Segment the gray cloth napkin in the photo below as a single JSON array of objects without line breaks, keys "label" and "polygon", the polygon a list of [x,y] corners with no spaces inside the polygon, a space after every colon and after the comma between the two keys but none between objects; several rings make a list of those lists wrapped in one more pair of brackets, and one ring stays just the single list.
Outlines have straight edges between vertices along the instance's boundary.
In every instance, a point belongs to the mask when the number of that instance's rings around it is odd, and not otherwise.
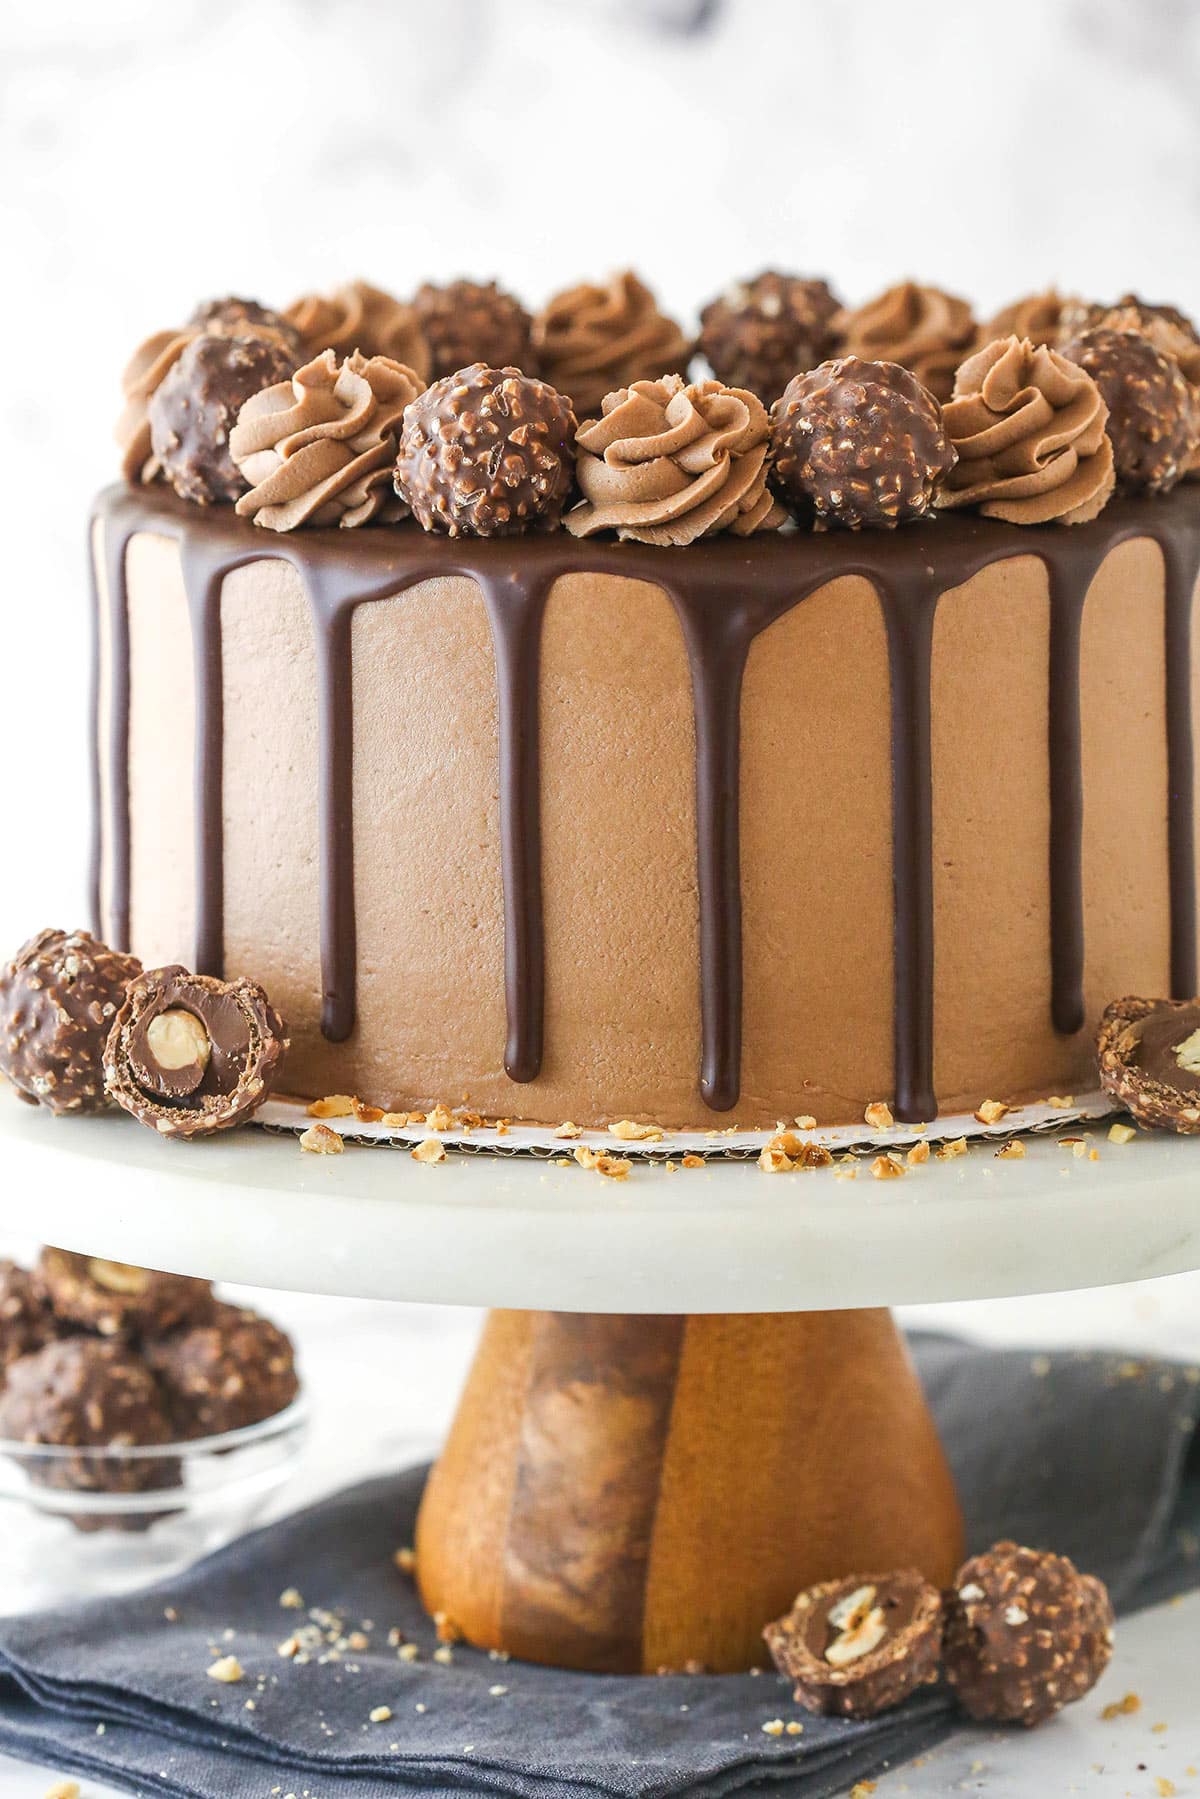
[{"label": "gray cloth napkin", "polygon": [[[505,1662],[457,1645],[450,1666],[433,1661],[434,1635],[409,1582],[392,1570],[392,1550],[410,1540],[425,1470],[414,1470],[361,1485],[224,1549],[181,1576],[134,1595],[0,1622],[0,1748],[143,1793],[182,1799],[262,1799],[274,1790],[326,1799],[382,1799],[385,1794],[514,1794],[519,1799],[638,1799],[683,1793],[711,1799],[761,1786],[802,1799],[823,1799],[927,1749],[955,1726],[954,1705],[944,1688],[926,1690],[893,1714],[863,1725],[812,1718],[797,1709],[777,1676],[627,1678],[576,1674]],[[1200,1373],[1179,1365],[1097,1353],[990,1352],[948,1338],[920,1337],[912,1345],[962,1491],[972,1549],[1006,1535],[1061,1550],[1107,1580],[1120,1609],[1153,1602],[1200,1581]],[[347,1634],[371,1620],[369,1649],[343,1649],[339,1660],[281,1660],[276,1646],[309,1618],[278,1604],[285,1588],[300,1589],[307,1607],[343,1618]],[[214,1646],[239,1658],[247,1678],[227,1687],[205,1677]],[[402,1663],[386,1638],[393,1627],[420,1646],[420,1660]],[[776,1717],[803,1722],[802,1736],[766,1736],[761,1725]],[[387,1705],[392,1719],[371,1724],[370,1711]]]}]

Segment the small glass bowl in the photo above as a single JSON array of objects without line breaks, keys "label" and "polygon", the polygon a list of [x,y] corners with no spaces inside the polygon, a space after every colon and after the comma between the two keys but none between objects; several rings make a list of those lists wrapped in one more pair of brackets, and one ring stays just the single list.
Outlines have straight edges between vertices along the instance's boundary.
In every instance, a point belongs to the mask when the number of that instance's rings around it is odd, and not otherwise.
[{"label": "small glass bowl", "polygon": [[166,1577],[246,1532],[297,1469],[307,1433],[308,1413],[303,1395],[285,1410],[254,1425],[216,1435],[163,1445],[82,1449],[0,1440],[0,1589],[20,1588],[22,1610],[60,1599],[121,1591]]}]

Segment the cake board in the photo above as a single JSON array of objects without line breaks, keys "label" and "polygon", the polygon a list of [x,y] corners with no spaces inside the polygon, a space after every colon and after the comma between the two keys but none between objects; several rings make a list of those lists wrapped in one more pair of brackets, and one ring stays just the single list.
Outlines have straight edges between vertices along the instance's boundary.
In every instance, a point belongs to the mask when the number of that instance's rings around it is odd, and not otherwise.
[{"label": "cake board", "polygon": [[317,1158],[266,1132],[249,1131],[190,1147],[163,1142],[120,1117],[58,1121],[2,1096],[0,1222],[80,1252],[260,1286],[449,1304],[493,1305],[456,1419],[427,1492],[417,1544],[422,1597],[475,1644],[535,1660],[588,1669],[741,1668],[762,1660],[760,1628],[805,1585],[829,1575],[912,1563],[948,1582],[961,1553],[961,1523],[950,1475],[889,1306],[1093,1286],[1200,1267],[1200,1196],[1194,1144],[1165,1136],[1112,1146],[1105,1125],[1071,1127],[1077,1146],[1030,1135],[1024,1160],[998,1162],[989,1144],[888,1181],[871,1180],[870,1165],[766,1177],[751,1163],[714,1160],[692,1171],[640,1165],[625,1182],[534,1158],[451,1155],[431,1168],[386,1147]]}]

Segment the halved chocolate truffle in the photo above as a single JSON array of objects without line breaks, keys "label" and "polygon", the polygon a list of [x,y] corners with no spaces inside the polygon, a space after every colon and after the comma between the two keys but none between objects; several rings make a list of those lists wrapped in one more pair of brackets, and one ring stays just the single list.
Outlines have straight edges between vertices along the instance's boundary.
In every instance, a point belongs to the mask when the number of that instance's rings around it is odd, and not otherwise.
[{"label": "halved chocolate truffle", "polygon": [[939,1591],[918,1572],[910,1569],[879,1575],[855,1576],[823,1583],[800,1594],[789,1614],[767,1626],[763,1634],[778,1669],[795,1681],[794,1699],[810,1711],[832,1716],[868,1718],[897,1705],[919,1686],[936,1680],[942,1628],[942,1603]]},{"label": "halved chocolate truffle", "polygon": [[1103,1015],[1097,1040],[1101,1085],[1147,1127],[1185,1134],[1200,1134],[1200,1000],[1159,1000],[1129,996],[1111,1003]]},{"label": "halved chocolate truffle", "polygon": [[108,1042],[105,1058],[106,1086],[112,1098],[140,1122],[167,1136],[188,1137],[215,1132],[246,1121],[265,1099],[288,1044],[285,1025],[260,986],[245,978],[227,983],[174,965],[144,973],[131,985]]}]

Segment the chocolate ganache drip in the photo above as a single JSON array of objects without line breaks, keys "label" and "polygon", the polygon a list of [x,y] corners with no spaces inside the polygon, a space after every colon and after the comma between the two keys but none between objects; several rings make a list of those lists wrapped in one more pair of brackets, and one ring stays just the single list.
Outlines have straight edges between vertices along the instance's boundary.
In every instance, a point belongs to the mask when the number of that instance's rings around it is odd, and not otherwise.
[{"label": "chocolate ganache drip", "polygon": [[504,1065],[515,1082],[535,1079],[542,1062],[543,965],[538,724],[540,636],[546,599],[559,576],[586,571],[641,580],[664,590],[679,617],[690,665],[695,714],[701,1013],[700,1089],[709,1107],[725,1111],[737,1101],[740,1082],[742,985],[739,790],[741,685],[750,647],[760,632],[826,584],[846,575],[866,578],[877,592],[890,656],[893,793],[895,1112],[906,1121],[929,1120],[938,1110],[933,1088],[934,884],[930,684],[933,635],[939,596],[1005,558],[1038,555],[1047,566],[1052,614],[1049,711],[1051,947],[1049,1001],[1057,1029],[1072,1034],[1084,1024],[1080,645],[1085,598],[1100,564],[1124,540],[1151,539],[1162,551],[1165,584],[1171,985],[1175,997],[1191,998],[1197,989],[1191,614],[1200,563],[1200,493],[1189,485],[1153,502],[1118,497],[1092,522],[1034,530],[958,513],[889,533],[721,536],[687,549],[574,538],[565,532],[509,539],[446,539],[405,524],[383,532],[315,529],[282,537],[257,531],[228,511],[195,509],[166,492],[109,488],[96,505],[94,724],[99,730],[99,669],[106,666],[107,783],[103,795],[96,753],[93,897],[99,923],[101,850],[107,872],[103,936],[117,948],[128,948],[130,871],[129,736],[130,652],[124,559],[132,535],[149,530],[179,541],[195,652],[196,969],[223,974],[222,694],[220,599],[224,576],[244,563],[272,555],[296,568],[308,595],[318,667],[320,900],[323,1031],[334,1042],[348,1037],[355,1020],[352,617],[356,609],[435,577],[463,575],[479,585],[491,627],[499,698],[500,819],[508,1029]]}]

